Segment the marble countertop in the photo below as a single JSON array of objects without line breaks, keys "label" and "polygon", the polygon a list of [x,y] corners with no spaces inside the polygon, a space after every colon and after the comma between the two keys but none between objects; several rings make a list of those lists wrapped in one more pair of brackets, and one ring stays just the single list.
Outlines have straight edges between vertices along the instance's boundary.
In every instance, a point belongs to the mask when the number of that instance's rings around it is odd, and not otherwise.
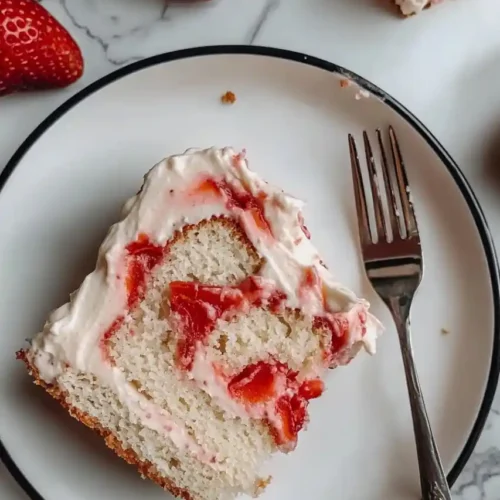
[{"label": "marble countertop", "polygon": [[[498,27],[500,4],[498,0],[452,0],[415,18],[402,20],[381,0],[217,0],[207,3],[166,5],[163,0],[42,0],[43,4],[67,27],[82,48],[86,63],[85,73],[82,79],[70,88],[54,92],[9,96],[0,102],[0,169],[4,166],[16,149],[37,124],[67,98],[93,81],[123,65],[151,55],[186,47],[219,44],[257,44],[296,50],[327,59],[361,74],[387,91],[417,115],[441,141],[462,168],[482,204],[497,244],[500,245],[500,33]],[[466,500],[500,500],[500,397],[497,396],[485,430],[470,461],[454,487],[454,497]],[[27,498],[0,464],[0,499],[19,500]]]}]

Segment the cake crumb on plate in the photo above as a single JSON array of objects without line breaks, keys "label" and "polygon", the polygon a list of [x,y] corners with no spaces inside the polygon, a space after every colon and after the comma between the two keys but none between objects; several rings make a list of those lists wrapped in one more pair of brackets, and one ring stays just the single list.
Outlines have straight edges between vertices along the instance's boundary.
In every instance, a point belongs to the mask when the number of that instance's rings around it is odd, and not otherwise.
[{"label": "cake crumb on plate", "polygon": [[234,104],[236,100],[236,95],[231,91],[226,91],[221,97],[221,102],[224,104]]},{"label": "cake crumb on plate", "polygon": [[356,93],[355,98],[357,100],[361,100],[362,98],[366,98],[365,99],[370,97],[370,93],[366,90],[365,89],[361,89]]}]

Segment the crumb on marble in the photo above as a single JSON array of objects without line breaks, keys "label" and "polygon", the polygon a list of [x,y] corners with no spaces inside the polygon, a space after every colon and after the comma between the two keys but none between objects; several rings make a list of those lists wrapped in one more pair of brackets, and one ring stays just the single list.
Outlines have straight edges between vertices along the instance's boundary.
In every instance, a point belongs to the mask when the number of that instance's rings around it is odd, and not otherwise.
[{"label": "crumb on marble", "polygon": [[446,335],[450,333],[448,329],[444,328],[441,328],[441,334]]},{"label": "crumb on marble", "polygon": [[236,95],[231,91],[226,91],[221,97],[221,102],[224,104],[232,105],[233,104],[236,102]]}]

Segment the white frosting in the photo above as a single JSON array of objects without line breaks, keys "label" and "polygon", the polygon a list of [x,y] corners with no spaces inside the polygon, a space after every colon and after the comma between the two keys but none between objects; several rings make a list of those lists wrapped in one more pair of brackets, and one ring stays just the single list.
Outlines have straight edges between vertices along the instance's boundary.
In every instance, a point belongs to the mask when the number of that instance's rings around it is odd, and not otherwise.
[{"label": "white frosting", "polygon": [[422,11],[425,7],[431,3],[437,3],[430,0],[396,0],[396,4],[399,5],[401,10],[404,15],[416,14]]},{"label": "white frosting", "polygon": [[[154,244],[165,245],[177,230],[188,224],[194,224],[215,215],[227,215],[238,219],[258,253],[266,259],[261,272],[263,277],[274,281],[279,289],[287,293],[287,306],[300,307],[307,313],[314,315],[324,311],[323,299],[312,293],[305,297],[301,291],[305,268],[313,267],[323,281],[324,297],[328,310],[347,312],[350,319],[349,345],[362,341],[369,352],[375,352],[375,341],[380,325],[371,315],[367,314],[366,335],[359,323],[359,310],[367,311],[368,304],[334,281],[330,273],[321,265],[317,251],[305,235],[299,221],[302,202],[267,184],[248,168],[242,155],[236,155],[232,148],[193,151],[161,161],[146,175],[141,191],[126,203],[123,210],[123,220],[112,226],[99,251],[96,270],[86,277],[80,288],[70,296],[70,301],[51,314],[42,332],[34,339],[30,353],[42,379],[50,383],[60,375],[68,364],[75,370],[93,374],[101,383],[110,387],[127,407],[144,425],[169,437],[178,447],[189,449],[202,459],[211,460],[187,434],[186,429],[172,421],[164,411],[148,400],[129,383],[122,372],[103,357],[100,343],[104,334],[116,319],[127,314],[126,268],[125,259],[127,245],[137,239],[139,234],[145,233]],[[272,235],[257,226],[250,213],[237,207],[228,207],[227,201],[208,193],[194,195],[191,190],[204,175],[217,179],[222,179],[235,189],[249,191],[255,196],[265,192],[263,207]],[[236,414],[242,410],[227,396],[225,387],[219,384],[204,361],[203,356],[196,356],[192,375],[224,407]]]},{"label": "white frosting", "polygon": [[248,414],[243,406],[229,396],[226,383],[217,376],[213,368],[212,361],[208,358],[207,354],[203,348],[197,348],[192,368],[189,375],[202,387],[204,391],[208,393],[221,409],[231,414],[244,419],[248,418]]}]

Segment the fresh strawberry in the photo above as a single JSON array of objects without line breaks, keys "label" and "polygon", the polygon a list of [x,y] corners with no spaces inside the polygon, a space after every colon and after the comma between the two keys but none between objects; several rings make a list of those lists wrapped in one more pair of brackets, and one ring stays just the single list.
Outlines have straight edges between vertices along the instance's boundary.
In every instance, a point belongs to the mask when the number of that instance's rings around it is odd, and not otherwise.
[{"label": "fresh strawberry", "polygon": [[67,31],[38,3],[33,0],[0,0],[0,96],[16,91],[67,86],[75,81],[83,74],[83,60],[81,52],[78,46]]}]

